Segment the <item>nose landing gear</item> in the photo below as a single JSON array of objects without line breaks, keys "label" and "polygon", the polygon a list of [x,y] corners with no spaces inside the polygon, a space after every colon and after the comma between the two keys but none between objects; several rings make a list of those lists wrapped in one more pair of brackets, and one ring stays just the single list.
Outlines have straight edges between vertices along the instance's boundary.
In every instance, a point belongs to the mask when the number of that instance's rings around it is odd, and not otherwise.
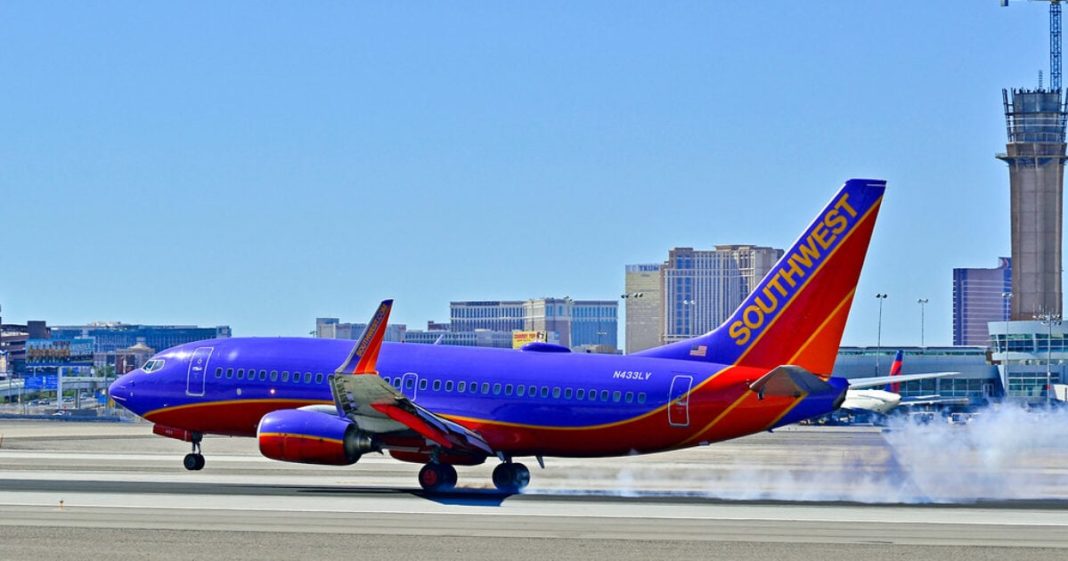
[{"label": "nose landing gear", "polygon": [[199,433],[193,433],[191,438],[192,446],[192,452],[186,455],[183,460],[183,464],[186,469],[190,471],[198,471],[203,469],[205,465],[205,460],[201,452],[201,447],[202,435]]}]

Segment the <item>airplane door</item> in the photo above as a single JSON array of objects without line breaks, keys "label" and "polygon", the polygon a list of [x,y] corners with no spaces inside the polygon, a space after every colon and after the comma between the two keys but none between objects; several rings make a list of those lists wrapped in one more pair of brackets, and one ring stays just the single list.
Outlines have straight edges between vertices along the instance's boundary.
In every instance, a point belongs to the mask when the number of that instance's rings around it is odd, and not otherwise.
[{"label": "airplane door", "polygon": [[669,425],[675,427],[689,427],[689,393],[691,389],[694,376],[682,374],[676,374],[672,380],[669,397],[668,412],[668,417]]},{"label": "airplane door", "polygon": [[208,362],[213,351],[213,347],[199,347],[194,352],[190,359],[187,375],[187,387],[186,394],[192,396],[203,396],[205,392],[206,375]]},{"label": "airplane door", "polygon": [[418,375],[415,373],[405,373],[402,377],[401,391],[411,399],[415,400],[418,386]]}]

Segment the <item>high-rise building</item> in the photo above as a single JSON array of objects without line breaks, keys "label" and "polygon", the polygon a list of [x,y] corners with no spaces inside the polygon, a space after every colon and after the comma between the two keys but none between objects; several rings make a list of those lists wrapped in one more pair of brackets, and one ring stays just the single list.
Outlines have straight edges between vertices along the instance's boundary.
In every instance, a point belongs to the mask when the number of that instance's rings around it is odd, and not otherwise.
[{"label": "high-rise building", "polygon": [[697,250],[687,247],[670,249],[668,260],[662,268],[663,326],[663,342],[668,343],[692,337],[711,330],[722,324],[783,255],[783,249],[745,245],[717,245],[714,250]]},{"label": "high-rise building", "polygon": [[570,347],[583,347],[606,348],[614,350],[618,348],[618,302],[614,300],[575,300],[571,302]]},{"label": "high-rise building", "polygon": [[[514,331],[537,331],[551,333],[561,345],[572,347],[584,346],[613,349],[618,347],[618,303],[613,300],[576,300],[565,298],[543,298],[520,301],[466,301],[450,303],[450,323],[452,332],[461,333],[483,330],[487,333],[507,333],[510,346],[510,334]],[[493,335],[491,347],[504,340],[503,336]],[[478,345],[491,339],[484,333]]]},{"label": "high-rise building", "polygon": [[[316,325],[315,336],[318,338],[355,340],[361,337],[367,326],[367,323],[341,323],[338,318],[316,318]],[[387,324],[384,341],[399,342],[404,340],[407,329],[405,324]]]},{"label": "high-rise building", "polygon": [[525,310],[523,301],[458,301],[450,303],[450,318],[451,330],[455,332],[472,332],[478,329],[509,332],[524,329],[524,318]]},{"label": "high-rise building", "polygon": [[661,264],[635,264],[626,266],[624,299],[626,319],[626,353],[633,353],[660,345],[663,313],[663,303],[661,289]]},{"label": "high-rise building", "polygon": [[1001,257],[997,268],[954,268],[953,273],[953,344],[957,346],[984,346],[990,343],[988,322],[1005,321],[1010,319],[1012,280],[1011,258]]},{"label": "high-rise building", "polygon": [[1039,313],[1060,314],[1062,310],[1061,267],[1063,169],[1066,155],[1065,134],[1066,113],[1059,88],[1050,90],[1002,90],[1008,137],[1006,152],[996,156],[1009,165],[1012,251],[1012,282],[1011,319],[1016,320],[1029,320]]}]

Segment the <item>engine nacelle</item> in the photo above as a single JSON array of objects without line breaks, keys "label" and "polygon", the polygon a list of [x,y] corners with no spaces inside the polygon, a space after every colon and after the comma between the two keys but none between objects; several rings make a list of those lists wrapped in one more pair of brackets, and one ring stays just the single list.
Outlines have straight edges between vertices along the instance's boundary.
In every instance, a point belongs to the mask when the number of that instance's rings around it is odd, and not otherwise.
[{"label": "engine nacelle", "polygon": [[328,465],[349,465],[358,461],[363,453],[375,450],[372,438],[346,419],[316,411],[291,409],[271,412],[262,418],[257,429],[257,435],[260,451],[264,456],[275,460],[300,463]]}]

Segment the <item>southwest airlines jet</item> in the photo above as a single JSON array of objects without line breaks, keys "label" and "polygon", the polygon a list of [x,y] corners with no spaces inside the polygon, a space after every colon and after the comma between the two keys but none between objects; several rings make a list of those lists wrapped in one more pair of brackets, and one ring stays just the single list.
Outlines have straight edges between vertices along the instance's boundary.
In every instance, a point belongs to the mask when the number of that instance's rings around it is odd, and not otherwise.
[{"label": "southwest airlines jet", "polygon": [[830,413],[842,404],[850,382],[830,376],[885,189],[885,181],[854,179],[844,185],[724,325],[704,335],[625,356],[572,353],[565,347],[534,342],[519,350],[441,346],[382,342],[393,301],[383,301],[359,341],[300,338],[228,338],[190,343],[165,350],[110,385],[111,398],[155,425],[154,433],[193,443],[183,465],[193,471],[205,467],[200,443],[204,434],[256,437],[263,455],[279,461],[348,466],[369,452],[386,452],[398,460],[425,464],[417,479],[428,491],[450,490],[458,481],[455,466],[478,465],[493,457],[499,462],[492,480],[501,491],[515,492],[528,484],[531,472],[515,458],[534,457],[542,466],[544,456],[599,457],[667,451],[739,437]]}]

